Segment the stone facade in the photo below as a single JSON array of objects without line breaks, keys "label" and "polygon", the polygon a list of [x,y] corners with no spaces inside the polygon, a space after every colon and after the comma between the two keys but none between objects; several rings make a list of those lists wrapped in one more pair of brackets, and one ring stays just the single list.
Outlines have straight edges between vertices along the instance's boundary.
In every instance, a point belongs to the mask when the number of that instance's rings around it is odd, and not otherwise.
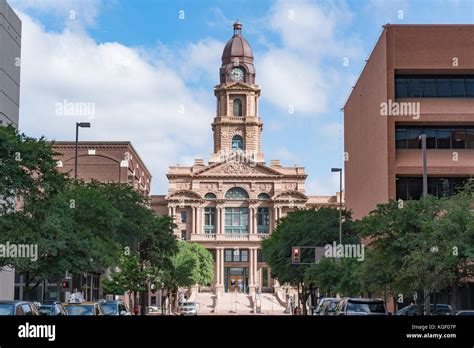
[{"label": "stone facade", "polygon": [[222,59],[220,83],[214,89],[217,104],[216,115],[212,124],[214,150],[207,165],[202,159],[196,159],[193,166],[171,166],[167,175],[169,182],[167,195],[151,197],[151,206],[160,215],[170,214],[177,225],[176,234],[181,239],[201,244],[213,253],[215,261],[215,281],[212,285],[217,294],[235,290],[242,285],[241,290],[252,293],[257,289],[272,291],[280,286],[271,277],[271,271],[259,252],[261,241],[269,235],[280,219],[292,210],[325,206],[338,206],[339,196],[308,197],[305,193],[305,183],[307,176],[303,166],[283,167],[278,160],[272,160],[268,166],[261,150],[261,137],[263,126],[258,107],[260,88],[255,82],[255,71],[252,50],[241,34],[242,25],[237,22],[234,26],[234,35],[225,47]]}]

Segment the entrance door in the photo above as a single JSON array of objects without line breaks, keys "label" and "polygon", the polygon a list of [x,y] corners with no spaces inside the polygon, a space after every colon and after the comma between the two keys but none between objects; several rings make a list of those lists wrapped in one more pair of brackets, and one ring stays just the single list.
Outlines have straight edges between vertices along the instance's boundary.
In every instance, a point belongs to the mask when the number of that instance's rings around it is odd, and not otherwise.
[{"label": "entrance door", "polygon": [[247,292],[247,281],[248,283],[247,274],[247,268],[225,268],[225,283],[226,287],[225,292]]},{"label": "entrance door", "polygon": [[231,275],[230,278],[229,291],[232,292],[238,291],[239,292],[243,292],[244,288],[244,283],[243,274],[241,275]]}]

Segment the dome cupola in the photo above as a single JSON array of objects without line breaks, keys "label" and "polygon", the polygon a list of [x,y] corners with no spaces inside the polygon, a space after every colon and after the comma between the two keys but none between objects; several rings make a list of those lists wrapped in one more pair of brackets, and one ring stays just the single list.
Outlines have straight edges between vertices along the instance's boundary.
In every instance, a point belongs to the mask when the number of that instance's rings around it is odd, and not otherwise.
[{"label": "dome cupola", "polygon": [[236,82],[255,83],[255,69],[253,65],[253,61],[254,59],[252,50],[248,42],[242,35],[242,29],[243,25],[238,21],[233,24],[234,34],[230,40],[227,43],[224,48],[222,56],[222,63],[220,71],[220,82],[225,83]]}]

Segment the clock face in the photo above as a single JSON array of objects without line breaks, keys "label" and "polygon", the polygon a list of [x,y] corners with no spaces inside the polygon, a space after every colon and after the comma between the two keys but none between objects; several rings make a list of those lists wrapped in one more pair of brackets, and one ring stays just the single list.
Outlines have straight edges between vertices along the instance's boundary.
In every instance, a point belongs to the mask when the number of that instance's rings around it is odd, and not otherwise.
[{"label": "clock face", "polygon": [[244,77],[244,71],[240,68],[232,68],[230,76],[232,81],[242,81]]}]

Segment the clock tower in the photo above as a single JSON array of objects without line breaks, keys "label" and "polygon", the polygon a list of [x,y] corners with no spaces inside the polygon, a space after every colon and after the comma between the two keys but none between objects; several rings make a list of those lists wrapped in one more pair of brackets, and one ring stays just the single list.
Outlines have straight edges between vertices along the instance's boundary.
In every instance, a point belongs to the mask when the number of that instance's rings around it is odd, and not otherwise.
[{"label": "clock tower", "polygon": [[234,25],[234,36],[227,42],[222,55],[222,64],[220,70],[220,84],[214,87],[214,93],[217,99],[216,116],[212,124],[212,128],[214,136],[214,151],[211,157],[211,163],[225,159],[234,152],[240,153],[258,162],[263,162],[264,158],[261,148],[261,134],[263,126],[258,111],[258,99],[260,95],[260,87],[255,84],[255,68],[253,64],[254,57],[250,45],[242,35],[242,24],[237,21]]}]

